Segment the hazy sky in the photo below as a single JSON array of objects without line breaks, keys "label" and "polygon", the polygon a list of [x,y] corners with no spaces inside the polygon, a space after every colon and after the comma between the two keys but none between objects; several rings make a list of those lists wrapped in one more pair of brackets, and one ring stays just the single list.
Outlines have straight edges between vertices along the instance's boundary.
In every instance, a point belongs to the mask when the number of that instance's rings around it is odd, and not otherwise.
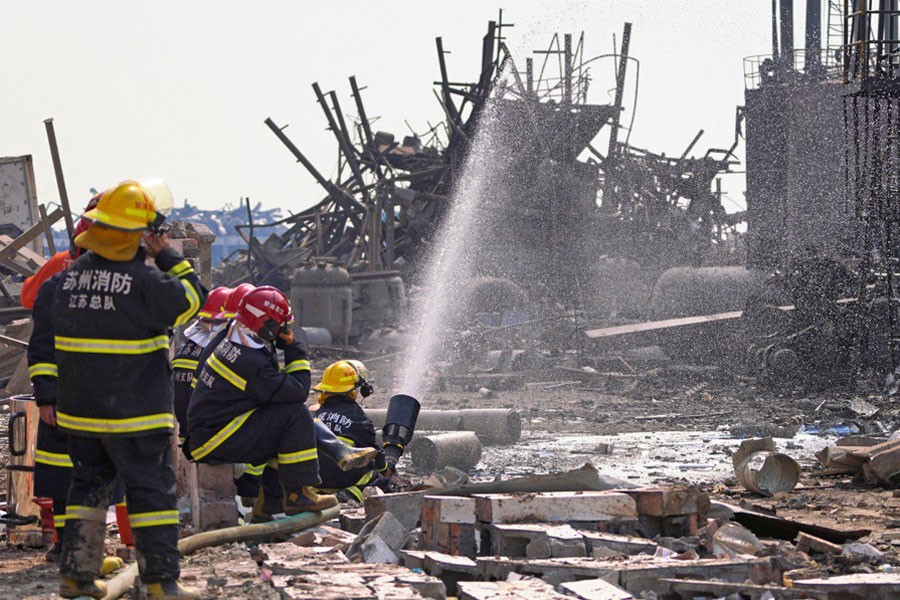
[{"label": "hazy sky", "polygon": [[[325,91],[336,89],[346,113],[353,109],[347,77],[357,75],[370,116],[380,117],[374,128],[407,135],[405,120],[420,133],[443,115],[431,91],[438,74],[434,37],[443,36],[451,80],[470,81],[477,77],[481,39],[488,23],[504,7],[504,20],[516,24],[506,32],[508,46],[524,65],[524,51],[546,47],[554,32],[586,33],[586,57],[611,52],[625,21],[633,22],[631,54],[640,60],[640,92],[632,144],[678,155],[701,127],[707,131],[698,148],[730,146],[736,105],[743,103],[743,58],[769,51],[769,0],[508,0],[502,4],[491,0],[361,2],[157,0],[5,1],[0,42],[4,57],[0,101],[0,156],[34,155],[39,201],[56,202],[58,198],[42,119],[53,116],[70,197],[77,205],[87,200],[89,187],[103,188],[130,177],[159,176],[167,180],[179,205],[184,198],[204,208],[217,208],[246,195],[268,207],[305,208],[325,194],[262,122],[269,115],[282,126],[300,149],[327,175],[333,173],[337,148],[310,86],[317,80]],[[614,85],[612,62],[598,62],[592,74],[595,101]],[[729,180],[725,190],[739,200],[743,183]]]}]

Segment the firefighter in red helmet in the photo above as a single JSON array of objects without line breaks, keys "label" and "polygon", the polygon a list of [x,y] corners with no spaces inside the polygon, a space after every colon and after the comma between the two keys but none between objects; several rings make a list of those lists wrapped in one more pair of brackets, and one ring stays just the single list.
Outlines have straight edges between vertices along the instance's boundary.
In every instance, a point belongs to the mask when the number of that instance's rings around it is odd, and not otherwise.
[{"label": "firefighter in red helmet", "polygon": [[[201,368],[188,412],[188,437],[192,457],[199,462],[223,462],[257,464],[273,461],[277,464],[277,482],[264,473],[254,514],[271,515],[282,511],[289,515],[328,508],[337,504],[336,496],[317,494],[312,488],[320,483],[314,424],[305,403],[310,389],[310,368],[305,341],[297,340],[288,325],[292,319],[290,304],[282,292],[272,286],[260,286],[244,296],[226,333]],[[274,348],[283,349],[285,367],[280,369]]]}]

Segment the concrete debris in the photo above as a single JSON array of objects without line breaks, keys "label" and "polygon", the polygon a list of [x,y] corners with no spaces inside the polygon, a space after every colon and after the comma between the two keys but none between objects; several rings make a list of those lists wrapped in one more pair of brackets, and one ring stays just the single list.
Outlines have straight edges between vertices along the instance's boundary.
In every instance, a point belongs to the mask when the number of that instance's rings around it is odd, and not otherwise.
[{"label": "concrete debris", "polygon": [[402,548],[408,530],[389,512],[385,512],[367,523],[359,533],[356,539],[347,550],[347,557],[352,560],[356,559],[371,563],[378,563],[399,564],[399,559],[395,552]]},{"label": "concrete debris", "polygon": [[423,568],[426,573],[442,580],[446,586],[448,595],[457,595],[457,585],[462,581],[472,581],[476,579],[477,571],[476,563],[472,559],[462,556],[453,556],[437,552],[429,551],[424,553]]},{"label": "concrete debris", "polygon": [[828,600],[834,598],[852,600],[887,600],[900,597],[900,573],[865,573],[801,580],[794,582],[794,586],[798,591],[807,592],[823,592]]},{"label": "concrete debris", "polygon": [[842,550],[841,555],[847,557],[854,557],[863,558],[867,560],[880,561],[883,557],[883,553],[870,544],[857,542],[855,543],[849,543],[844,545]]},{"label": "concrete debris", "polygon": [[556,592],[552,586],[540,580],[529,579],[520,581],[482,582],[465,582],[459,584],[458,600],[562,600],[571,597]]},{"label": "concrete debris", "polygon": [[580,600],[632,600],[634,597],[629,593],[603,579],[591,579],[561,583],[560,588],[570,595],[573,595]]},{"label": "concrete debris", "polygon": [[345,552],[352,544],[356,539],[357,536],[347,531],[325,525],[323,525],[302,531],[288,540],[295,545],[302,546],[332,547]]},{"label": "concrete debris", "polygon": [[366,520],[370,520],[385,512],[392,512],[408,530],[419,525],[422,509],[422,501],[426,495],[462,495],[469,496],[474,494],[557,491],[600,490],[625,489],[637,487],[629,482],[600,474],[592,463],[585,463],[582,467],[564,472],[515,478],[490,482],[480,482],[429,490],[395,493],[366,498],[365,505]]},{"label": "concrete debris", "polygon": [[614,526],[619,519],[635,519],[637,515],[636,502],[626,494],[615,492],[544,492],[518,495],[512,494],[475,494],[476,506],[476,516],[479,521],[489,523],[546,522],[567,522],[576,521],[602,523]]},{"label": "concrete debris", "polygon": [[281,593],[283,598],[325,599],[336,600],[351,598],[372,599],[387,597],[400,600],[419,598],[446,599],[446,591],[443,583],[433,577],[413,572],[403,567],[382,564],[376,565],[349,563],[342,553],[333,549],[299,547],[292,544],[264,544],[259,546],[256,557],[275,588]]}]

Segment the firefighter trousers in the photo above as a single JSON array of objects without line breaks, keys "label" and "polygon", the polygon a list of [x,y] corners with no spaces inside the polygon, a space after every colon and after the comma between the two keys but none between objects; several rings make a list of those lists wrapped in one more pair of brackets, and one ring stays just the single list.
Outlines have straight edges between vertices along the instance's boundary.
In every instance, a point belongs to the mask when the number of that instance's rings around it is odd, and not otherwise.
[{"label": "firefighter trousers", "polygon": [[99,578],[104,548],[107,509],[115,500],[118,474],[124,485],[128,503],[129,521],[135,540],[141,579],[145,584],[178,579],[180,554],[177,547],[179,518],[176,503],[176,481],[173,459],[171,432],[132,437],[93,438],[70,435],[68,449],[74,466],[66,510],[66,534],[63,541],[60,572],[62,576],[82,580]]},{"label": "firefighter trousers", "polygon": [[[212,449],[199,458],[197,462],[220,463],[246,463],[252,465],[259,465],[269,462],[277,465],[279,482],[288,490],[297,490],[302,487],[318,485],[320,481],[318,471],[318,457],[312,417],[305,405],[294,403],[278,403],[261,406],[253,411],[235,431]],[[207,439],[195,439],[196,433],[190,437],[195,457],[199,448],[208,447],[217,434]]]}]

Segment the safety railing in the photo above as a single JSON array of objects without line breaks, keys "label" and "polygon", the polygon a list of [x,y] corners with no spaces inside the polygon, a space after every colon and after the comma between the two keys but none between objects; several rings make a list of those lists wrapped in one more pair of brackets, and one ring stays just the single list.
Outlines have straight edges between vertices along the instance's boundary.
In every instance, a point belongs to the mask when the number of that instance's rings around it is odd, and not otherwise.
[{"label": "safety railing", "polygon": [[881,9],[875,10],[867,7],[876,3],[863,0],[856,0],[848,3],[844,31],[843,74],[845,82],[869,78],[882,78],[895,79],[900,78],[900,13],[896,1],[880,2]]},{"label": "safety railing", "polygon": [[744,76],[746,89],[755,89],[763,85],[785,83],[799,83],[805,81],[818,81],[828,79],[837,79],[841,78],[842,60],[842,49],[833,47],[819,49],[812,54],[804,48],[796,49],[786,56],[758,55],[744,58]]}]

